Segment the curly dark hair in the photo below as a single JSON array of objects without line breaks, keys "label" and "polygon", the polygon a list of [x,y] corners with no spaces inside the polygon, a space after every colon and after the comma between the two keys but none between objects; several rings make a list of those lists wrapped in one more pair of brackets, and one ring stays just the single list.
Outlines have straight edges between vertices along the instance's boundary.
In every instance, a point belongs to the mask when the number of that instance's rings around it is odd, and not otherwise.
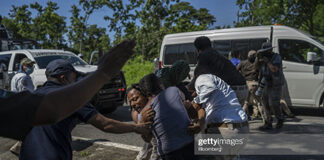
[{"label": "curly dark hair", "polygon": [[131,84],[131,86],[127,89],[126,93],[128,94],[128,92],[129,92],[133,89],[137,90],[141,93],[142,93],[138,83],[134,83],[136,84]]},{"label": "curly dark hair", "polygon": [[194,42],[195,48],[196,46],[196,49],[202,50],[202,51],[206,49],[211,48],[211,42],[209,38],[205,36],[199,36],[201,37],[197,37]]},{"label": "curly dark hair", "polygon": [[159,94],[162,90],[160,82],[158,78],[155,74],[152,73],[145,76],[141,79],[139,83],[139,87],[144,96],[150,97],[148,96],[150,96]]}]

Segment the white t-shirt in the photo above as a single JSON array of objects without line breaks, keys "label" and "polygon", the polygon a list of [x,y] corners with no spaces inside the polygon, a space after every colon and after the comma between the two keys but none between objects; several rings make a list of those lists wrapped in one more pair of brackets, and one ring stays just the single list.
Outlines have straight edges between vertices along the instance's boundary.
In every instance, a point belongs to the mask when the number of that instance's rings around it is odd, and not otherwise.
[{"label": "white t-shirt", "polygon": [[235,93],[227,83],[220,78],[214,75],[210,74],[203,74],[198,77],[195,83],[195,87],[197,95],[198,96],[194,98],[194,102],[198,104],[202,104],[205,110],[206,114],[206,120],[207,124],[212,123],[238,123],[243,122],[247,120],[247,115],[243,110],[239,102]]},{"label": "white t-shirt", "polygon": [[19,92],[24,91],[26,90],[31,92],[34,91],[34,87],[31,77],[25,73],[21,72],[20,72],[16,74],[15,74],[11,81],[11,91],[15,92]]}]

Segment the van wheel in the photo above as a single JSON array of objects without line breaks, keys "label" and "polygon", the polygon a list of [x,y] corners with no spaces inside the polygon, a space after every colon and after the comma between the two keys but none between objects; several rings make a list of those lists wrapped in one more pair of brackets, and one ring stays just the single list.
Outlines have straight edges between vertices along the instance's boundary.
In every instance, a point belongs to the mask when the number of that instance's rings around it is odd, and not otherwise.
[{"label": "van wheel", "polygon": [[319,102],[320,106],[318,107],[322,107],[323,110],[324,108],[324,93],[323,93],[320,100],[320,104]]}]

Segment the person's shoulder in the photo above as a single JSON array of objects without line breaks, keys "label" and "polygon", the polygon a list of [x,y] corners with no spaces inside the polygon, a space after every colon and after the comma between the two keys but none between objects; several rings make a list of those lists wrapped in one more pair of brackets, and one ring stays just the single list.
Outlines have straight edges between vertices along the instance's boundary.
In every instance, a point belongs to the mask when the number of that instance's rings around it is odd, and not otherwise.
[{"label": "person's shoulder", "polygon": [[281,56],[279,55],[281,54],[274,53],[274,55],[273,62],[280,63],[282,60]]},{"label": "person's shoulder", "polygon": [[203,83],[207,80],[211,80],[212,78],[217,77],[215,75],[211,74],[203,74],[199,76],[198,77],[196,81],[196,83]]},{"label": "person's shoulder", "polygon": [[172,86],[165,89],[166,92],[172,91],[176,91],[180,89],[176,88],[178,87]]}]

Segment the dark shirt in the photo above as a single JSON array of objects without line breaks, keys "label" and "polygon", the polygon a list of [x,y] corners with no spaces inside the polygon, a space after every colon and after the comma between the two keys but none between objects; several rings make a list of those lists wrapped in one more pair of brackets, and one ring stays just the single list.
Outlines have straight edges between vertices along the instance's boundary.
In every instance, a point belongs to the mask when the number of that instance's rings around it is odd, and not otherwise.
[{"label": "dark shirt", "polygon": [[[71,141],[72,143],[71,132],[74,127],[75,127],[79,120],[86,122],[93,116],[98,113],[96,109],[89,105],[86,105],[80,109],[69,117],[61,121],[54,125],[49,125],[37,126],[33,128],[23,142],[22,147],[20,154],[20,160],[29,159],[35,160],[54,159],[61,159],[68,160],[68,159],[72,160],[72,152]],[[54,90],[58,88],[63,87],[59,84],[51,81],[47,81],[42,88],[40,88],[34,92],[44,94]],[[71,94],[66,96],[72,96]]]},{"label": "dark shirt", "polygon": [[275,66],[278,67],[278,71],[273,73],[273,72],[270,71],[269,67],[265,64],[264,63],[261,69],[262,76],[266,78],[268,87],[269,86],[282,86],[284,83],[284,78],[282,66],[282,59],[280,55],[273,52],[271,57],[268,57],[270,63]]},{"label": "dark shirt", "polygon": [[[236,85],[245,85],[246,83],[245,78],[243,77],[232,63],[231,61],[227,59],[223,56],[217,53],[217,51],[211,48],[203,51],[199,54],[196,69],[199,65],[203,65],[208,67],[212,74],[213,74],[225,81],[227,84],[231,86]],[[195,77],[197,77],[196,74]]]},{"label": "dark shirt", "polygon": [[245,60],[241,62],[237,67],[237,68],[244,77],[245,77],[246,81],[258,81],[258,79],[259,71],[255,69],[253,62],[252,64],[249,60]]},{"label": "dark shirt", "polygon": [[155,116],[153,122],[153,131],[152,131],[154,135],[157,140],[158,146],[158,152],[161,156],[177,150],[194,141],[194,137],[187,132],[187,127],[189,126],[190,122],[187,112],[182,102],[180,90],[176,87],[169,87],[157,95],[151,104],[152,109],[155,111]]},{"label": "dark shirt", "polygon": [[23,140],[31,130],[33,126],[32,124],[35,117],[36,112],[44,96],[37,94],[33,94],[27,91],[22,92],[18,93],[13,93],[12,95],[8,95],[6,91],[1,90],[0,103],[0,136],[5,137],[12,138],[18,140]]}]

